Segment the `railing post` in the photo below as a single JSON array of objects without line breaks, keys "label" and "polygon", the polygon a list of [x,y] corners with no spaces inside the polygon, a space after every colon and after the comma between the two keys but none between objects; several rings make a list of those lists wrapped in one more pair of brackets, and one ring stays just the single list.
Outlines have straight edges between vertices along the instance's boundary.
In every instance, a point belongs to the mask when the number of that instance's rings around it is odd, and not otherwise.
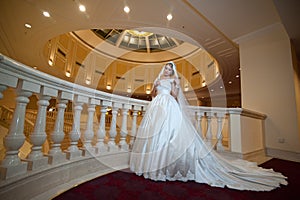
[{"label": "railing post", "polygon": [[97,143],[96,145],[98,150],[96,151],[99,153],[105,152],[104,153],[108,151],[108,147],[105,143],[106,135],[106,131],[105,120],[106,116],[107,108],[112,105],[111,102],[106,101],[102,101],[101,104],[101,109],[100,111],[101,113],[99,127],[97,133]]},{"label": "railing post", "polygon": [[213,140],[212,131],[212,120],[213,114],[210,110],[210,112],[206,112],[207,126],[207,128],[205,136],[205,141],[208,146],[212,147],[212,138]]},{"label": "railing post", "polygon": [[134,142],[136,136],[137,126],[137,121],[138,111],[141,110],[141,106],[138,106],[134,105],[132,111],[133,112],[132,115],[133,119],[132,120],[132,127],[130,137],[130,148],[131,148]]},{"label": "railing post", "polygon": [[128,145],[126,141],[126,137],[128,133],[127,126],[127,121],[128,111],[130,107],[131,106],[127,104],[123,104],[122,113],[122,123],[121,127],[120,136],[121,137],[120,140],[119,148],[123,150],[127,151],[129,150]]},{"label": "railing post", "polygon": [[23,144],[25,140],[24,131],[24,125],[26,106],[29,101],[29,96],[31,96],[32,92],[36,92],[40,90],[40,86],[23,80],[19,80],[17,88],[16,108],[15,109],[10,127],[8,133],[4,139],[4,145],[6,150],[6,154],[4,160],[2,160],[0,170],[1,168],[1,179],[4,179],[20,175],[26,173],[27,169],[27,162],[22,162],[18,156],[19,149]]},{"label": "railing post", "polygon": [[237,108],[235,109],[230,109],[229,112],[229,123],[230,131],[229,129],[230,135],[230,142],[229,140],[230,151],[240,153],[242,153],[242,146],[241,127],[241,115],[242,109],[237,109]]},{"label": "railing post", "polygon": [[38,111],[34,127],[34,131],[30,134],[29,139],[30,137],[30,142],[32,145],[32,150],[30,154],[28,156],[26,160],[28,163],[28,170],[33,170],[46,166],[48,163],[48,158],[44,156],[42,151],[42,146],[46,140],[47,135],[46,134],[45,130],[46,122],[46,109],[49,104],[50,96],[46,96],[41,94],[40,93],[38,103],[37,101],[38,107]]},{"label": "railing post", "polygon": [[74,115],[73,119],[72,130],[69,134],[70,134],[71,145],[68,149],[67,154],[67,159],[70,159],[82,156],[82,152],[78,147],[78,140],[79,140],[81,135],[80,124],[81,123],[80,121],[81,113],[83,108],[83,104],[87,99],[78,95],[76,95],[73,101],[74,107]]},{"label": "railing post", "polygon": [[224,150],[224,147],[222,143],[223,136],[222,134],[223,124],[223,120],[225,115],[226,114],[222,112],[218,112],[216,113],[217,121],[217,150]]},{"label": "railing post", "polygon": [[56,164],[66,160],[66,154],[62,152],[61,148],[61,144],[65,136],[64,129],[64,116],[65,110],[67,106],[65,105],[69,102],[67,101],[72,99],[72,94],[60,91],[57,100],[58,101],[56,105],[57,109],[58,109],[53,132],[51,134],[51,138],[52,142],[51,148],[49,152],[49,163],[52,164]]},{"label": "railing post", "polygon": [[115,139],[117,135],[117,128],[116,130],[117,122],[117,116],[119,108],[123,105],[121,105],[119,104],[114,102],[112,105],[112,117],[110,129],[109,134],[110,136],[108,144],[109,148],[109,151],[113,151],[117,150],[117,148],[116,144]]},{"label": "railing post", "polygon": [[196,127],[199,134],[203,139],[205,138],[203,134],[202,127],[202,120],[204,116],[204,112],[202,111],[197,111],[196,115],[197,125]]},{"label": "railing post", "polygon": [[86,129],[84,133],[84,150],[89,153],[88,155],[94,154],[97,153],[96,150],[96,148],[92,147],[92,140],[94,136],[94,134],[93,127],[94,123],[93,119],[94,121],[95,106],[100,104],[100,101],[92,98],[89,99],[88,108],[88,116],[87,120]]}]

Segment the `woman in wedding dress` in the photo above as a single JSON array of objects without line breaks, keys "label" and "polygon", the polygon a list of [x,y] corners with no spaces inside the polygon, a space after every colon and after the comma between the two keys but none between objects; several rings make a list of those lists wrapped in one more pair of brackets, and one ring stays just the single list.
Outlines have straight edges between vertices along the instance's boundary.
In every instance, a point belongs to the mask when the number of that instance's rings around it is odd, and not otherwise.
[{"label": "woman in wedding dress", "polygon": [[192,180],[200,183],[204,183],[218,187],[226,187],[241,190],[268,191],[280,186],[280,184],[287,185],[286,177],[281,174],[270,169],[266,169],[259,167],[254,163],[239,159],[235,160],[227,160],[221,156],[205,144],[203,140],[198,134],[192,122],[189,118],[185,108],[187,104],[181,90],[175,64],[170,62],[164,66],[156,80],[154,82],[153,91],[156,95],[148,106],[145,114],[138,130],[131,154],[130,161],[130,169],[138,175],[142,175],[146,178],[157,181],[175,180],[184,181]]}]

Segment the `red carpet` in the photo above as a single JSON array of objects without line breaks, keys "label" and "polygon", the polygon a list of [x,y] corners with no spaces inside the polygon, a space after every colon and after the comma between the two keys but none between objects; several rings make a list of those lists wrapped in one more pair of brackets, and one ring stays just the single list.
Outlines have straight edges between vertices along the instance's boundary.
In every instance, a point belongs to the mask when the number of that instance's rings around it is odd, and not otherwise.
[{"label": "red carpet", "polygon": [[157,182],[145,179],[125,170],[111,173],[82,184],[65,192],[54,199],[57,200],[66,200],[70,199],[75,200],[97,200],[101,199],[108,200],[112,199],[115,200],[138,199],[145,200],[168,200],[187,199],[191,200],[195,199],[216,200],[220,199],[225,200],[261,200],[298,199],[299,195],[298,190],[300,190],[300,163],[277,159],[273,159],[261,165],[263,168],[272,168],[288,177],[289,184],[268,192],[241,191],[225,188],[221,188],[211,187],[205,184],[196,183],[192,181],[186,182],[173,181],[163,182]]}]

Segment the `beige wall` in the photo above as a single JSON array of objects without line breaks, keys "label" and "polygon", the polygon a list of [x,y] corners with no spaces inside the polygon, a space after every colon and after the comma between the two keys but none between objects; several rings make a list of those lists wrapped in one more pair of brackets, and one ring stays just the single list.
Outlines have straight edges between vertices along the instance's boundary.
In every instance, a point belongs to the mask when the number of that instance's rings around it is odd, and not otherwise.
[{"label": "beige wall", "polygon": [[274,25],[239,39],[240,50],[241,76],[242,107],[248,109],[261,112],[267,115],[265,123],[265,137],[266,147],[269,148],[295,152],[300,152],[300,145],[298,121],[294,78],[294,74],[290,42],[289,38],[281,24],[274,24]]}]

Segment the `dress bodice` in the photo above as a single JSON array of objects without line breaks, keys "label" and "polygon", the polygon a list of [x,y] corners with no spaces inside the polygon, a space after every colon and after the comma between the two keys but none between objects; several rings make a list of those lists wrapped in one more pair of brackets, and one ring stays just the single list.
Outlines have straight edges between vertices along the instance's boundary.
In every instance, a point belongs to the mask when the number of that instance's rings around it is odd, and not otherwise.
[{"label": "dress bodice", "polygon": [[172,87],[172,81],[173,83],[174,79],[161,79],[160,81],[160,85],[157,86],[157,90],[158,94],[162,94],[160,93],[166,94],[170,94]]}]

